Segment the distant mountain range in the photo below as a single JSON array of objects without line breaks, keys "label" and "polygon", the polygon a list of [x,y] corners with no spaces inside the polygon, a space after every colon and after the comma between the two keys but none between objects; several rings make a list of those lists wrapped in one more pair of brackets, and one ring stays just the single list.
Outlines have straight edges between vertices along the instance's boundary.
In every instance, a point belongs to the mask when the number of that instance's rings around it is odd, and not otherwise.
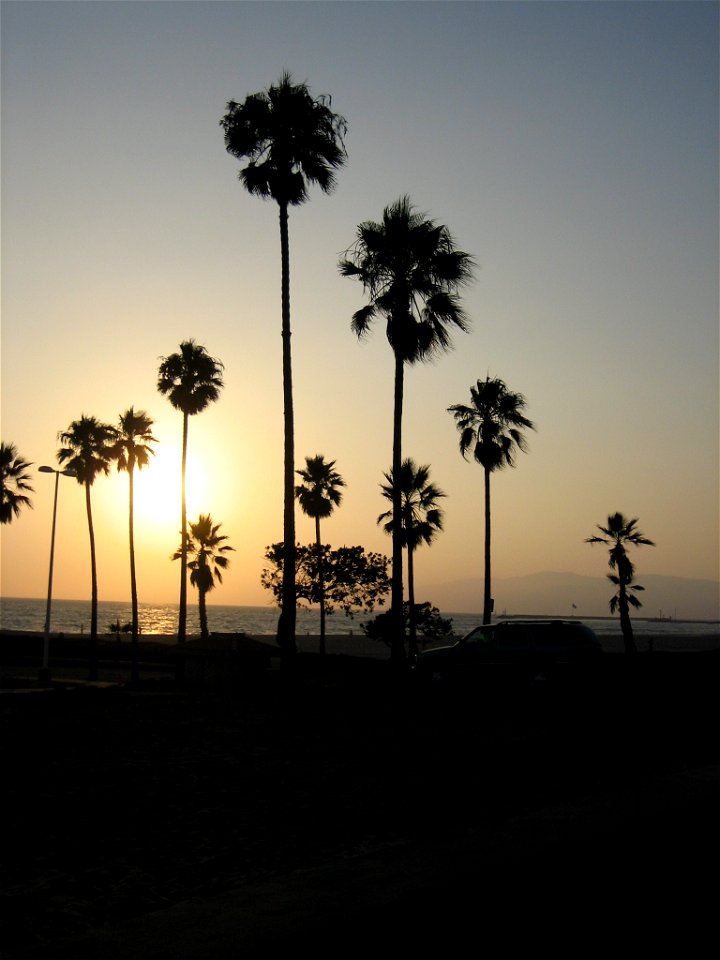
[{"label": "distant mountain range", "polygon": [[[493,583],[496,613],[506,613],[510,615],[549,615],[597,617],[609,615],[608,603],[612,593],[612,585],[603,577],[589,577],[567,572],[542,572],[525,576],[495,579]],[[720,583],[715,581],[649,574],[640,576],[637,581],[646,589],[639,597],[644,606],[634,614],[643,617],[670,617],[674,619],[720,620]],[[471,613],[482,610],[483,585],[481,577],[450,582],[430,584],[418,591],[444,612]]]}]

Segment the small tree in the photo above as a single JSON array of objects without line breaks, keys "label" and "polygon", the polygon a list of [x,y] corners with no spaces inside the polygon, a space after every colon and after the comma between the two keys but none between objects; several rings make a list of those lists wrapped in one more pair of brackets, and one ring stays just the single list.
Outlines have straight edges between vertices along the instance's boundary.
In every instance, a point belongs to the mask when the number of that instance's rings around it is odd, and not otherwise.
[{"label": "small tree", "polygon": [[[221,524],[214,524],[210,514],[201,515],[195,523],[190,522],[187,540],[188,554],[191,558],[187,565],[190,572],[190,584],[198,589],[199,613],[201,636],[206,639],[209,635],[207,616],[206,596],[215,586],[215,582],[222,583],[222,571],[226,569],[230,561],[224,554],[235,549],[226,543],[228,536],[218,534]],[[182,545],[172,556],[173,560],[182,559]]]},{"label": "small tree", "polygon": [[609,547],[609,566],[614,572],[606,576],[618,589],[609,602],[611,613],[619,611],[625,650],[629,655],[637,652],[630,618],[629,607],[641,608],[642,604],[633,592],[644,591],[644,587],[634,583],[634,567],[627,553],[627,545],[656,545],[636,528],[638,518],[627,520],[621,512],[608,516],[607,526],[596,525],[603,535],[586,538],[585,542],[592,544],[601,543]]},{"label": "small tree", "polygon": [[526,401],[522,394],[509,391],[503,380],[487,376],[485,381],[478,380],[476,386],[470,388],[471,401],[469,405],[457,404],[447,408],[454,416],[460,436],[459,444],[460,452],[465,459],[471,448],[475,460],[484,468],[485,517],[484,578],[483,624],[490,624],[492,609],[491,571],[491,523],[490,496],[491,474],[507,466],[514,467],[516,451],[526,452],[527,446],[523,429],[535,429],[534,424],[524,416]]},{"label": "small tree", "polygon": [[335,461],[326,462],[321,454],[314,457],[306,457],[306,469],[297,471],[304,483],[295,487],[295,494],[304,513],[315,519],[317,560],[318,566],[317,570],[320,594],[320,653],[325,654],[325,610],[323,560],[320,526],[320,520],[330,516],[335,506],[339,505],[342,499],[342,494],[339,488],[345,486],[345,481],[334,469]]},{"label": "small tree", "polygon": [[[423,646],[431,642],[449,642],[454,639],[451,618],[443,618],[438,608],[433,606],[428,602],[417,604],[411,612],[410,604],[406,602],[403,610],[406,627],[410,622],[411,616]],[[362,629],[369,638],[381,641],[390,647],[392,634],[392,624],[388,611],[384,611],[367,623],[363,625]]]},{"label": "small tree", "polygon": [[131,681],[136,684],[139,680],[139,624],[134,532],[134,472],[147,466],[155,452],[149,444],[157,442],[152,433],[153,421],[145,411],[137,411],[131,407],[120,415],[116,442],[112,450],[112,456],[116,459],[118,471],[126,471],[129,479],[129,501],[128,518],[131,597],[131,626],[132,638]]},{"label": "small tree", "polygon": [[204,347],[191,339],[181,342],[179,352],[163,358],[159,366],[157,388],[161,395],[167,396],[172,406],[181,411],[183,418],[182,437],[181,484],[181,575],[177,643],[184,643],[186,636],[187,588],[187,550],[186,477],[189,417],[199,414],[211,403],[217,400],[224,385],[222,377],[224,366],[219,360],[209,355]]},{"label": "small tree", "polygon": [[[384,474],[387,483],[381,485],[382,495],[393,504],[398,486],[401,500],[400,516],[402,545],[407,550],[408,564],[409,651],[411,659],[417,655],[417,631],[414,615],[416,609],[414,587],[414,554],[416,549],[424,543],[430,545],[436,533],[443,529],[443,513],[437,502],[446,496],[429,478],[429,465],[417,466],[410,457],[402,461],[397,483],[392,470]],[[377,522],[382,524],[386,533],[392,535],[395,524],[393,510],[380,514]]]},{"label": "small tree", "polygon": [[91,488],[97,476],[108,474],[113,456],[113,445],[117,438],[117,431],[113,426],[99,421],[93,416],[82,415],[80,419],[72,422],[67,430],[58,433],[58,440],[63,445],[57,452],[57,459],[61,466],[73,471],[78,483],[85,487],[86,511],[88,525],[91,567],[91,607],[89,677],[93,681],[98,679],[97,626],[98,600],[98,583],[94,527],[91,500]]},{"label": "small tree", "polygon": [[[373,612],[375,605],[382,606],[391,585],[387,572],[389,559],[383,555],[372,552],[366,553],[362,546],[341,547],[335,550],[323,544],[321,562],[323,572],[325,609],[327,614],[332,614],[337,606],[342,609],[346,616],[352,617],[355,612]],[[297,600],[306,602],[310,606],[319,604],[321,595],[317,546],[313,544],[302,546],[298,544],[296,548],[296,578]],[[278,604],[282,604],[283,543],[276,543],[266,548],[265,558],[270,565],[261,571],[261,583],[264,588],[271,590]]]}]

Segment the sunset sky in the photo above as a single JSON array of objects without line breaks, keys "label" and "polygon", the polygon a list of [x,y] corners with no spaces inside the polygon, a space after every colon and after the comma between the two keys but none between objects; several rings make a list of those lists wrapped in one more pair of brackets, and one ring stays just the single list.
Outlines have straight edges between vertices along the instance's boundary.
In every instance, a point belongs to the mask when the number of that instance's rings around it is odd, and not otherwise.
[{"label": "sunset sky", "polygon": [[[237,551],[214,603],[269,603],[259,581],[265,546],[282,538],[282,427],[279,230],[276,204],[249,196],[237,179],[240,163],[226,153],[219,123],[228,101],[264,89],[288,70],[347,119],[347,160],[332,196],[318,192],[289,215],[297,467],[317,452],[334,461],[347,484],[343,504],[322,527],[325,541],[390,552],[390,541],[375,522],[387,505],[378,489],[392,446],[392,356],[381,321],[362,345],[350,331],[351,314],[365,303],[360,283],[340,277],[336,265],[362,220],[375,219],[402,194],[448,229],[479,266],[462,302],[473,324],[435,364],[407,369],[403,453],[431,466],[431,477],[445,492],[445,531],[416,557],[417,598],[432,600],[431,585],[482,575],[482,469],[462,459],[449,405],[468,402],[470,386],[490,373],[524,394],[537,429],[516,469],[496,474],[493,487],[494,574],[504,578],[548,570],[604,576],[607,557],[583,542],[612,511],[639,518],[639,529],[658,543],[636,555],[640,572],[718,580],[718,4],[702,2],[336,2],[96,2],[2,2],[2,437],[36,465],[56,465],[57,434],[84,413],[113,423],[131,404],[155,418],[157,460],[138,477],[136,530],[140,600],[177,601],[179,569],[169,558],[179,543],[181,417],[156,390],[158,364],[191,337],[226,365],[221,400],[190,421],[188,516],[210,511]],[[46,593],[54,478],[35,473],[34,509],[2,529],[2,596],[43,597]],[[127,476],[113,474],[93,486],[100,600],[128,600]],[[83,492],[74,480],[60,479],[54,596],[71,599],[90,597],[89,551]],[[314,523],[297,509],[298,540],[311,542]]]}]

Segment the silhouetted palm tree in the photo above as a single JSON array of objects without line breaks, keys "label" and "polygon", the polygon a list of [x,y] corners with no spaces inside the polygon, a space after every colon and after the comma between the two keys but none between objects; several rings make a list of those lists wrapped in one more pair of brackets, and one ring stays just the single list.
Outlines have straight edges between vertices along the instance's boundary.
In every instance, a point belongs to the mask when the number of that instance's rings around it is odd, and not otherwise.
[{"label": "silhouetted palm tree", "polygon": [[[448,228],[438,224],[415,211],[408,197],[402,197],[386,208],[381,222],[367,221],[359,225],[355,242],[338,265],[342,275],[359,279],[371,302],[352,316],[352,329],[359,338],[365,338],[378,314],[386,320],[386,333],[395,358],[394,387],[393,474],[400,474],[402,459],[402,421],[405,365],[432,359],[451,346],[451,327],[467,330],[468,322],[456,294],[470,278],[473,261],[471,256],[457,249]],[[398,520],[393,530],[391,615],[397,636],[392,648],[394,658],[404,658],[402,558],[401,526]],[[397,489],[393,503],[393,517],[400,515],[400,493]]]},{"label": "silhouetted palm tree", "polygon": [[205,348],[191,339],[180,343],[180,352],[161,359],[157,386],[160,393],[169,399],[173,407],[181,411],[183,416],[181,483],[181,576],[178,633],[178,643],[184,642],[186,637],[187,592],[187,527],[186,504],[186,466],[189,417],[198,414],[218,398],[223,385],[222,375],[223,363],[208,354]]},{"label": "silhouetted palm tree", "polygon": [[134,684],[139,681],[139,664],[138,647],[139,639],[138,602],[135,559],[134,534],[134,473],[136,466],[139,471],[150,463],[150,456],[155,454],[149,444],[157,442],[152,433],[153,421],[145,411],[136,411],[132,407],[120,415],[118,433],[118,437],[112,451],[113,458],[117,461],[117,471],[127,471],[129,480],[129,542],[132,618],[131,624],[132,644],[132,658],[131,679]]},{"label": "silhouetted palm tree", "polygon": [[250,95],[240,104],[234,101],[227,102],[227,112],[220,122],[224,130],[226,150],[238,159],[251,161],[238,174],[249,194],[276,201],[279,208],[281,252],[281,287],[284,415],[284,532],[283,599],[278,626],[277,643],[290,652],[295,651],[296,596],[295,591],[294,450],[294,424],[291,351],[288,214],[289,206],[299,206],[308,199],[308,186],[315,183],[327,194],[335,185],[334,171],[345,163],[346,153],[343,142],[346,126],[344,118],[332,112],[330,97],[313,98],[306,84],[295,84],[287,71],[276,84],[261,92]]},{"label": "silhouetted palm tree", "polygon": [[492,473],[507,466],[514,467],[516,451],[526,452],[527,447],[522,429],[535,429],[534,424],[524,416],[526,401],[522,394],[509,391],[502,379],[486,377],[486,381],[477,381],[476,387],[470,387],[471,405],[456,404],[448,408],[455,418],[460,435],[459,445],[461,454],[466,457],[468,450],[472,449],[474,459],[483,467],[485,484],[485,554],[483,623],[490,623],[492,610],[491,589],[491,533],[490,478]]},{"label": "silhouetted palm tree", "polygon": [[342,494],[339,488],[345,486],[345,481],[334,469],[336,461],[325,462],[322,454],[314,457],[306,457],[306,469],[296,471],[304,483],[295,487],[295,494],[304,513],[315,519],[317,556],[320,593],[320,653],[325,654],[325,597],[320,526],[320,519],[330,516],[335,506],[339,505],[342,499]]},{"label": "silhouetted palm tree", "polygon": [[638,518],[626,519],[622,513],[617,512],[607,518],[607,526],[597,525],[603,536],[595,536],[585,539],[588,544],[602,543],[609,547],[609,566],[617,572],[606,576],[618,588],[618,592],[610,600],[610,609],[612,613],[619,610],[625,650],[626,653],[637,653],[628,606],[639,608],[642,604],[632,591],[643,591],[644,587],[633,583],[634,575],[634,567],[627,553],[627,545],[656,545],[636,528]]},{"label": "silhouetted palm tree", "polygon": [[34,489],[30,484],[31,475],[27,472],[33,464],[19,457],[15,444],[0,442],[0,523],[4,524],[9,523],[18,516],[22,507],[26,506],[32,509],[32,503],[26,493],[33,493]]},{"label": "silhouetted palm tree", "polygon": [[[409,640],[409,652],[411,657],[417,656],[417,637],[415,614],[414,573],[414,551],[424,543],[429,545],[437,532],[443,529],[443,513],[437,502],[446,496],[429,478],[430,465],[417,466],[410,457],[402,461],[398,485],[394,481],[395,475],[392,470],[384,474],[387,483],[381,485],[382,495],[392,503],[397,486],[399,487],[401,502],[401,526],[400,531],[402,545],[407,549],[408,559]],[[386,534],[394,533],[394,519],[392,510],[379,515],[377,523],[382,523]]]},{"label": "silhouetted palm tree", "polygon": [[[191,584],[198,589],[200,630],[203,638],[209,637],[206,603],[206,594],[215,587],[215,581],[222,584],[222,570],[226,569],[230,561],[224,554],[235,549],[224,542],[229,538],[218,533],[221,523],[214,524],[211,515],[200,514],[199,519],[194,523],[190,522],[190,531],[186,541],[188,551],[193,557],[188,563]],[[182,545],[172,557],[173,560],[182,558]]]},{"label": "silhouetted palm tree", "polygon": [[113,426],[99,421],[94,417],[82,415],[80,419],[72,422],[67,430],[58,433],[58,440],[63,446],[57,451],[57,459],[62,466],[73,471],[79,484],[84,485],[90,545],[91,565],[91,613],[90,636],[90,680],[96,680],[98,673],[97,650],[97,614],[98,592],[95,541],[90,490],[98,474],[108,475],[113,455],[113,445],[117,438],[117,431]]}]

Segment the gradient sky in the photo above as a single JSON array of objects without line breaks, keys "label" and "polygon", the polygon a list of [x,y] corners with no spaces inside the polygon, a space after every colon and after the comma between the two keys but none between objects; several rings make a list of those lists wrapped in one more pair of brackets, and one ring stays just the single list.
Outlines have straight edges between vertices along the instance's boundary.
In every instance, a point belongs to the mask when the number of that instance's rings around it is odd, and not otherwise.
[{"label": "gradient sky", "polygon": [[[130,405],[149,411],[159,440],[156,462],[138,478],[137,539],[140,600],[176,601],[180,571],[168,558],[178,544],[181,417],[155,390],[158,362],[191,336],[224,362],[226,386],[219,402],[190,421],[188,516],[210,511],[237,550],[214,603],[268,603],[259,581],[265,545],[282,538],[282,428],[279,235],[276,204],[248,196],[237,179],[239,163],[225,152],[220,122],[227,101],[264,89],[287,69],[348,119],[347,162],[330,197],[317,192],[290,216],[297,467],[317,452],[332,460],[347,482],[344,503],[323,526],[324,540],[391,552],[375,518],[386,508],[378,485],[392,458],[392,357],[381,322],[363,345],[350,332],[350,317],[364,302],[359,283],[339,277],[336,264],[363,219],[375,219],[401,194],[448,228],[479,265],[463,301],[473,325],[436,364],[407,369],[403,454],[431,466],[431,478],[447,493],[445,531],[416,560],[418,599],[432,599],[430,585],[482,575],[482,469],[461,459],[449,405],[469,400],[469,387],[489,372],[525,395],[538,430],[516,468],[496,475],[493,488],[494,574],[503,578],[548,570],[603,576],[606,554],[582,542],[614,510],[639,517],[641,530],[658,544],[637,554],[638,571],[718,580],[718,4],[707,2],[459,3],[2,2],[2,437],[35,464],[55,464],[58,432],[85,413],[112,422]],[[53,477],[37,474],[33,509],[2,531],[2,595],[43,597],[47,588]],[[129,599],[125,475],[113,475],[93,486],[101,600]],[[83,599],[90,593],[88,535],[81,487],[64,478],[60,489],[54,596]],[[298,539],[311,542],[314,524],[297,510]]]}]

